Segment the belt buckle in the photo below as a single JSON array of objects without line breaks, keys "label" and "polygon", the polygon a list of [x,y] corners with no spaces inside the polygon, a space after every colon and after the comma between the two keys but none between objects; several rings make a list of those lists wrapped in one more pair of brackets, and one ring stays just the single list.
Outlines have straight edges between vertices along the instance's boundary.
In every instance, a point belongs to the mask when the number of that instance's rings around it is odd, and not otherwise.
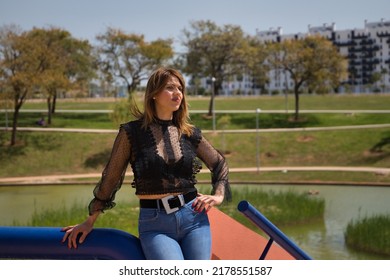
[{"label": "belt buckle", "polygon": [[[179,210],[179,207],[171,208],[168,202],[168,200],[175,197],[176,196],[170,195],[168,196],[164,196],[166,197],[161,198],[162,203],[167,214],[170,214],[175,212]],[[184,205],[185,203],[184,196],[181,194],[177,196],[179,198],[180,202],[180,207]]]}]

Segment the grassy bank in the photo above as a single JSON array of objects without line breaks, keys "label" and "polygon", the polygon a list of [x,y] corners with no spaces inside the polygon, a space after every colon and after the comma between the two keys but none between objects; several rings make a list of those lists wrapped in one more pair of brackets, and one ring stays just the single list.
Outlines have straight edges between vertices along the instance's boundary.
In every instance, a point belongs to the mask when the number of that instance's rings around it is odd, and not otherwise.
[{"label": "grassy bank", "polygon": [[371,217],[367,218],[363,218],[357,221],[352,221],[348,224],[346,229],[345,236],[346,244],[350,247],[358,250],[390,256],[390,215],[378,215]]},{"label": "grassy bank", "polygon": [[[388,129],[367,129],[363,130],[300,132],[283,132],[261,133],[260,138],[259,167],[291,166],[355,166],[386,167],[390,166],[390,149],[385,149],[381,152],[371,152],[370,149],[379,142],[388,133]],[[0,177],[35,176],[54,174],[69,174],[100,173],[108,159],[115,134],[69,133],[35,132],[18,132],[19,144],[13,147],[5,145],[0,145],[0,157],[7,160],[0,160]],[[390,175],[364,172],[326,172],[288,171],[290,172],[232,173],[229,178],[233,181],[261,181],[294,182],[300,181],[321,182],[359,182],[390,183]],[[219,135],[210,133],[205,135],[213,144],[216,148],[229,151],[226,155],[230,168],[256,167],[256,134],[252,133]],[[209,180],[209,174],[199,174],[199,180]],[[9,137],[9,133],[3,133],[2,137],[4,143]]]}]

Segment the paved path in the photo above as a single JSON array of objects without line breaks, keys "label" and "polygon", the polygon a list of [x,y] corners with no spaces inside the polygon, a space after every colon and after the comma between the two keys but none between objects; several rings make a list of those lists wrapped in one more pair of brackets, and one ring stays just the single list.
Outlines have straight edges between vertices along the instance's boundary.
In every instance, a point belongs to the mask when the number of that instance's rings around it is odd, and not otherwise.
[{"label": "paved path", "polygon": [[[339,126],[321,127],[311,127],[289,128],[282,128],[250,129],[214,130],[202,130],[203,133],[217,132],[220,133],[252,133],[261,132],[259,133],[268,132],[286,132],[309,131],[317,131],[340,130],[360,129],[379,128],[389,128],[390,124],[370,124],[366,125]],[[18,131],[30,131],[53,132],[58,132],[81,133],[117,133],[119,129],[97,129],[75,128],[53,128],[49,127],[45,128],[39,127],[17,127]],[[0,130],[6,131],[10,131],[12,128],[1,127]]]},{"label": "paved path", "polygon": [[[286,173],[288,172],[311,171],[334,171],[357,172],[369,172],[386,176],[390,176],[390,168],[362,167],[355,167],[333,166],[323,166],[319,167],[311,166],[303,166],[299,167],[293,166],[295,167],[264,167],[256,168],[258,167],[238,168],[230,168],[230,173],[241,172],[271,172],[273,171]],[[17,177],[6,177],[0,178],[0,184],[13,183],[43,183],[60,182],[61,180],[78,179],[95,178],[97,179],[101,177],[101,173],[88,173],[86,174],[76,174],[54,175],[33,176]],[[132,172],[128,172],[125,176],[133,176]],[[201,170],[201,173],[208,173],[208,170]]]}]

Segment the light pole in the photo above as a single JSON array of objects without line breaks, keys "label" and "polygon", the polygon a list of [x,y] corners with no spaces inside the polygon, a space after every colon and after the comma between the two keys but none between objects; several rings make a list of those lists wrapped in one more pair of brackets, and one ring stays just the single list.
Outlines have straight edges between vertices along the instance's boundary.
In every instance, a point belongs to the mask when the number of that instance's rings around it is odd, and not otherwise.
[{"label": "light pole", "polygon": [[214,77],[211,78],[212,86],[212,122],[213,130],[214,132],[216,128],[215,111],[215,84],[216,78]]},{"label": "light pole", "polygon": [[256,111],[256,158],[257,172],[259,172],[260,166],[260,147],[259,128],[259,114],[261,111],[261,109],[257,108]]}]

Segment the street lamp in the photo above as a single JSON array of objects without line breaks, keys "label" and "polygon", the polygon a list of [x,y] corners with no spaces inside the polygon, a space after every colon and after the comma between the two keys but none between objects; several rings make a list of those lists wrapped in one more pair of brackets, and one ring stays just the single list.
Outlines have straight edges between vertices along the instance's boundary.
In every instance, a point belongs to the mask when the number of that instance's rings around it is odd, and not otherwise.
[{"label": "street lamp", "polygon": [[213,130],[214,132],[216,128],[215,111],[215,98],[214,100],[215,94],[215,84],[216,78],[214,77],[211,78],[212,86],[212,122]]},{"label": "street lamp", "polygon": [[260,170],[260,145],[259,128],[259,115],[261,111],[261,109],[257,108],[256,111],[256,160],[257,172],[261,171]]}]

